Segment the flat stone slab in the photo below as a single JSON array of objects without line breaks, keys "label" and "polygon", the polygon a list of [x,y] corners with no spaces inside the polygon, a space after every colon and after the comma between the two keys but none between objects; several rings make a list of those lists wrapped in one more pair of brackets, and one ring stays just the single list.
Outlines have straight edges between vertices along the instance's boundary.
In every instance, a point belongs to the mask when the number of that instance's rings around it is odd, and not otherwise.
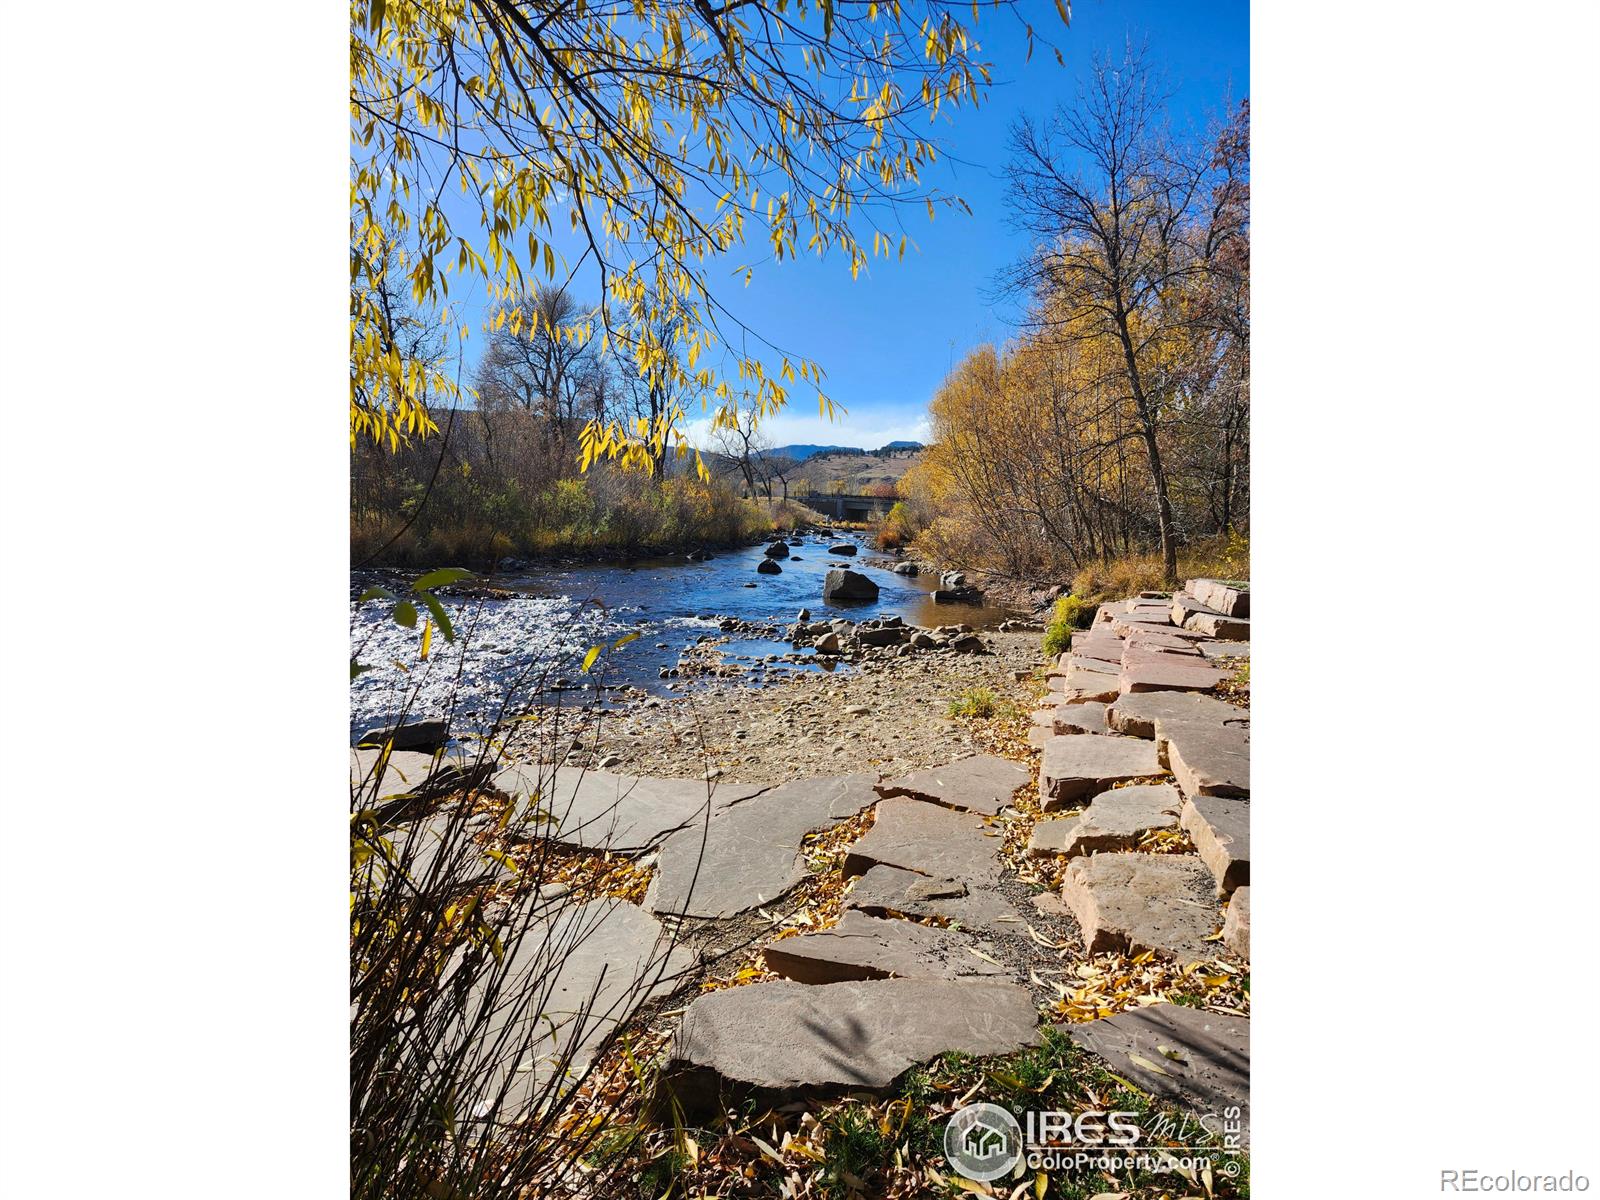
[{"label": "flat stone slab", "polygon": [[874,826],[847,850],[842,873],[847,877],[865,873],[875,866],[887,865],[933,877],[956,879],[970,884],[993,882],[1001,873],[997,855],[1001,845],[999,837],[988,835],[982,816],[962,813],[907,797],[895,797],[879,801]]},{"label": "flat stone slab", "polygon": [[369,803],[406,796],[448,791],[482,781],[487,775],[487,764],[481,764],[463,752],[446,752],[438,754],[398,750],[392,752],[378,771],[382,748],[361,747],[350,750],[350,785]]},{"label": "flat stone slab", "polygon": [[1248,710],[1239,708],[1215,697],[1193,692],[1140,692],[1122,696],[1107,708],[1107,724],[1114,732],[1134,737],[1152,739],[1157,736],[1157,724],[1163,720],[1214,724],[1219,726],[1228,721],[1248,719]]},{"label": "flat stone slab", "polygon": [[1223,943],[1237,954],[1248,961],[1250,954],[1249,944],[1250,930],[1250,886],[1242,886],[1235,891],[1229,901],[1224,917],[1223,930]]},{"label": "flat stone slab", "polygon": [[858,877],[844,901],[845,907],[880,916],[896,914],[918,918],[937,917],[967,928],[1002,933],[1023,933],[1023,919],[1011,902],[997,891],[951,879],[930,877],[894,867],[879,865]]},{"label": "flat stone slab", "polygon": [[1069,857],[1103,851],[1133,849],[1146,832],[1178,828],[1183,799],[1177,789],[1169,784],[1137,785],[1109,790],[1096,795],[1081,815],[1037,822],[1028,848],[1031,855],[1039,857],[1057,854]]},{"label": "flat stone slab", "polygon": [[1250,643],[1246,641],[1216,641],[1208,640],[1195,643],[1205,657],[1212,660],[1229,659],[1250,659]]},{"label": "flat stone slab", "polygon": [[1163,719],[1158,723],[1156,741],[1163,761],[1167,763],[1184,794],[1190,797],[1206,795],[1246,798],[1250,795],[1250,742],[1248,717],[1245,710],[1238,710],[1239,718],[1220,725],[1214,723]]},{"label": "flat stone slab", "polygon": [[495,787],[525,805],[538,793],[538,807],[550,813],[550,838],[561,844],[631,855],[644,852],[675,832],[766,790],[772,785],[721,783],[714,781],[631,777],[577,768],[519,765],[503,770],[493,778]]},{"label": "flat stone slab", "polygon": [[374,857],[371,866],[373,883],[378,883],[391,871],[404,871],[415,889],[433,894],[458,893],[512,873],[503,863],[483,853],[473,835],[488,826],[488,818],[473,817],[463,821],[458,813],[442,811],[424,818],[403,822],[375,833],[368,827],[352,832],[352,838],[361,842]]},{"label": "flat stone slab", "polygon": [[1120,677],[1115,674],[1076,667],[1069,669],[1059,689],[1069,703],[1090,701],[1097,702],[1108,702],[1116,699],[1121,689]]},{"label": "flat stone slab", "polygon": [[[609,1038],[640,1005],[675,988],[697,965],[693,953],[672,943],[658,922],[633,904],[605,898],[563,908],[550,919],[533,924],[507,951],[506,973],[494,1007],[464,1052],[469,1075],[475,1066],[490,1080],[489,1091],[509,1076],[512,1080],[499,1118],[504,1121],[521,1116],[547,1080],[560,1076],[575,1082]],[[475,1018],[484,1000],[475,987],[463,1011]],[[525,1052],[519,1060],[510,1061],[519,1049]]]},{"label": "flat stone slab", "polygon": [[873,917],[859,911],[846,911],[835,927],[776,940],[764,947],[766,965],[775,973],[798,982],[817,985],[853,980],[889,978],[984,979],[1010,978],[1010,972],[995,962],[993,949],[961,932],[921,925],[908,920]]},{"label": "flat stone slab", "polygon": [[1120,676],[1120,692],[1127,693],[1167,690],[1206,691],[1229,679],[1233,673],[1229,670],[1180,660],[1170,659],[1166,661],[1141,663],[1124,667]]},{"label": "flat stone slab", "polygon": [[1136,632],[1156,630],[1169,632],[1180,628],[1172,625],[1165,607],[1155,611],[1140,613],[1133,613],[1116,616],[1111,623],[1111,629],[1117,636],[1125,638]]},{"label": "flat stone slab", "polygon": [[1119,665],[1125,642],[1113,635],[1097,633],[1082,640],[1074,639],[1071,653],[1061,656],[1060,663],[1064,670],[1071,659],[1084,659],[1104,662],[1108,668],[1114,668]]},{"label": "flat stone slab", "polygon": [[786,894],[809,874],[801,849],[805,834],[850,818],[878,801],[873,774],[862,774],[797,781],[777,787],[718,811],[708,823],[697,821],[666,838],[661,847],[656,873],[645,899],[645,907],[655,912],[709,918],[729,917],[770,902]]},{"label": "flat stone slab", "polygon": [[1189,798],[1184,804],[1181,820],[1183,831],[1188,834],[1199,856],[1215,878],[1219,895],[1226,896],[1249,882],[1250,862],[1250,805],[1248,800],[1198,795]]},{"label": "flat stone slab", "polygon": [[1204,613],[1216,615],[1226,615],[1204,604],[1191,594],[1186,592],[1179,592],[1172,599],[1169,615],[1173,624],[1181,626],[1193,615]]},{"label": "flat stone slab", "polygon": [[1130,1010],[1090,1022],[1057,1026],[1078,1044],[1106,1061],[1114,1073],[1124,1076],[1149,1093],[1190,1109],[1195,1115],[1215,1117],[1205,1125],[1221,1137],[1232,1131],[1224,1128],[1225,1112],[1238,1107],[1241,1145],[1249,1146],[1249,1119],[1250,1039],[1248,1018],[1169,1004],[1159,1004]]},{"label": "flat stone slab", "polygon": [[1119,782],[1166,773],[1153,744],[1139,739],[1107,735],[1098,737],[1060,736],[1046,742],[1040,763],[1039,792],[1041,806],[1046,810],[1070,806]]},{"label": "flat stone slab", "polygon": [[1088,734],[1108,733],[1107,706],[1104,702],[1087,701],[1076,704],[1055,706],[1049,727],[1056,735]]},{"label": "flat stone slab", "polygon": [[1150,950],[1171,954],[1181,962],[1203,961],[1214,956],[1212,945],[1204,940],[1216,930],[1221,919],[1214,903],[1204,902],[1214,892],[1208,868],[1195,856],[1133,853],[1104,853],[1071,859],[1063,879],[1062,899],[1080,924],[1087,952],[1121,951],[1132,955]]},{"label": "flat stone slab", "polygon": [[696,1106],[714,1097],[720,1086],[786,1094],[815,1089],[881,1089],[890,1086],[906,1069],[952,1051],[982,1056],[1011,1053],[1038,1043],[1037,1015],[1030,992],[1015,984],[927,979],[886,979],[813,986],[782,980],[723,989],[696,998],[684,1014],[666,1071],[669,1084],[682,1102]]},{"label": "flat stone slab", "polygon": [[1247,583],[1238,585],[1207,578],[1188,580],[1185,585],[1188,593],[1206,607],[1232,617],[1245,618],[1250,617],[1250,591]]},{"label": "flat stone slab", "polygon": [[907,796],[953,809],[994,815],[1011,803],[1015,791],[1030,781],[1032,772],[1020,764],[991,755],[978,755],[941,766],[914,771],[900,778],[878,785],[879,794],[884,797]]},{"label": "flat stone slab", "polygon": [[1192,614],[1183,627],[1209,638],[1242,641],[1248,640],[1250,636],[1250,621],[1246,619],[1206,613]]}]

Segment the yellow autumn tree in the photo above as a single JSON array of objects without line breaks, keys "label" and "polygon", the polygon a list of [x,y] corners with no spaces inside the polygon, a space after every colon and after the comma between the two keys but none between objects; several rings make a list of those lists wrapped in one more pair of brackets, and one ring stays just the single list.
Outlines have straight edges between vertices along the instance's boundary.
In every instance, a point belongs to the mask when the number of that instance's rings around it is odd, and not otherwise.
[{"label": "yellow autumn tree", "polygon": [[[404,281],[408,303],[440,315],[464,337],[462,296],[485,294],[497,324],[525,320],[519,300],[541,281],[565,287],[580,271],[598,279],[602,301],[590,319],[558,331],[564,339],[600,339],[670,395],[698,397],[725,423],[741,400],[764,416],[783,406],[797,384],[811,385],[824,412],[832,412],[817,362],[764,341],[736,319],[710,282],[803,254],[838,255],[853,276],[873,257],[905,253],[898,210],[907,203],[935,211],[961,202],[924,182],[938,155],[928,121],[947,107],[975,103],[989,78],[968,24],[982,8],[1010,10],[1011,4],[848,0],[351,0],[351,436],[389,443],[433,430],[429,399],[454,396],[455,384],[438,362],[408,357],[397,334],[396,279]],[[653,422],[590,424],[582,434],[583,462],[609,457],[646,467],[685,416],[677,405]]]}]

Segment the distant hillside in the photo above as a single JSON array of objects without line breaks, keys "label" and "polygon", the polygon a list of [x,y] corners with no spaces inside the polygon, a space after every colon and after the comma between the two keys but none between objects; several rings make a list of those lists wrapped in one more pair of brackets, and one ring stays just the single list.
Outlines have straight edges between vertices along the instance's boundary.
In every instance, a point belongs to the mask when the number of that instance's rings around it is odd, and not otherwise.
[{"label": "distant hillside", "polygon": [[849,453],[862,453],[855,448],[829,445],[805,444],[791,444],[774,448],[770,453],[774,457],[788,457],[798,461],[803,461],[819,454],[840,452]]},{"label": "distant hillside", "polygon": [[773,457],[786,457],[802,462],[818,456],[837,455],[854,457],[879,456],[895,452],[913,452],[923,449],[923,444],[913,441],[895,440],[876,450],[868,450],[856,447],[810,444],[792,444],[777,447],[767,453]]},{"label": "distant hillside", "polygon": [[894,486],[901,476],[921,459],[925,447],[913,442],[895,442],[876,451],[865,451],[858,449],[818,453],[805,459],[792,477],[795,482],[803,482],[819,493],[840,490],[860,495],[873,487]]}]

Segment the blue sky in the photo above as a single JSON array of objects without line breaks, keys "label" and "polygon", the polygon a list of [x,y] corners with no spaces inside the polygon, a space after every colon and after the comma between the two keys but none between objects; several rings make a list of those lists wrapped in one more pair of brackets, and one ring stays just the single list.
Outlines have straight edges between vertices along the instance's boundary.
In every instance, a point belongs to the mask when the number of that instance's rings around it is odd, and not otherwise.
[{"label": "blue sky", "polygon": [[[971,215],[943,209],[930,224],[925,209],[906,208],[905,229],[916,246],[900,261],[878,259],[854,282],[842,257],[760,264],[749,287],[730,277],[718,295],[745,323],[785,350],[818,361],[826,373],[825,392],[847,412],[831,421],[819,416],[810,385],[793,388],[790,408],[767,426],[774,443],[815,442],[873,447],[896,438],[924,439],[927,403],[952,364],[976,345],[1009,337],[1011,312],[992,298],[996,274],[1026,251],[1025,239],[1007,228],[1003,177],[1008,129],[1021,112],[1044,117],[1058,101],[1071,102],[1094,54],[1118,51],[1127,37],[1144,43],[1174,92],[1171,113],[1174,126],[1204,125],[1208,116],[1249,95],[1248,0],[1073,0],[1071,28],[1062,29],[1053,0],[1020,0],[1020,10],[1062,51],[1065,67],[1040,43],[1028,63],[1022,25],[1014,17],[986,12],[976,28],[983,60],[994,64],[993,83],[981,108],[956,110],[937,127],[947,157],[928,182],[965,198]],[[708,419],[690,421],[691,440],[700,441]]]},{"label": "blue sky", "polygon": [[844,261],[806,259],[760,269],[749,288],[732,285],[727,301],[741,317],[779,344],[820,361],[827,373],[825,391],[848,412],[833,422],[820,418],[808,391],[769,427],[774,442],[824,442],[871,447],[894,438],[919,438],[925,430],[926,405],[953,362],[977,344],[1010,336],[1009,313],[992,301],[994,275],[1026,250],[1025,238],[1007,228],[1002,173],[1008,127],[1022,111],[1043,116],[1058,100],[1070,102],[1093,53],[1120,48],[1125,36],[1144,41],[1174,89],[1173,122],[1204,124],[1208,113],[1249,94],[1248,2],[1239,0],[1074,0],[1071,29],[1062,30],[1051,0],[1024,0],[1037,31],[1053,39],[1065,58],[1064,69],[1047,48],[1036,45],[1031,62],[1024,64],[1025,40],[1015,20],[997,18],[978,25],[983,57],[996,65],[987,102],[978,110],[959,109],[944,130],[948,178],[938,181],[968,201],[972,215],[943,211],[930,223],[925,212],[907,212],[906,229],[921,248],[900,261],[875,260],[870,272],[852,284]]}]

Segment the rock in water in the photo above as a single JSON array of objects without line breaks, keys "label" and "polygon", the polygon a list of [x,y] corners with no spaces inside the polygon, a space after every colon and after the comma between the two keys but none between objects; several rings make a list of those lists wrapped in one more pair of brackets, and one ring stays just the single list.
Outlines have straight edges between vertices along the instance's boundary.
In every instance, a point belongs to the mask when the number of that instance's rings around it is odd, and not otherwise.
[{"label": "rock in water", "polygon": [[782,567],[772,558],[768,557],[764,557],[760,562],[756,568],[759,573],[768,574],[778,574],[782,573]]},{"label": "rock in water", "polygon": [[857,553],[857,549],[855,545],[850,543],[840,543],[828,547],[828,553],[843,556],[852,556]]},{"label": "rock in water", "polygon": [[764,551],[765,555],[773,557],[787,557],[789,553],[789,547],[787,543],[780,540],[772,543],[767,546]]},{"label": "rock in water", "polygon": [[362,733],[356,743],[361,746],[379,747],[392,740],[393,751],[416,751],[430,754],[444,747],[448,739],[448,720],[444,717],[427,717],[410,715],[399,719],[391,717]]},{"label": "rock in water", "polygon": [[824,599],[829,600],[862,601],[876,600],[879,595],[879,588],[871,579],[860,573],[844,568],[836,568],[828,571],[823,588]]}]

